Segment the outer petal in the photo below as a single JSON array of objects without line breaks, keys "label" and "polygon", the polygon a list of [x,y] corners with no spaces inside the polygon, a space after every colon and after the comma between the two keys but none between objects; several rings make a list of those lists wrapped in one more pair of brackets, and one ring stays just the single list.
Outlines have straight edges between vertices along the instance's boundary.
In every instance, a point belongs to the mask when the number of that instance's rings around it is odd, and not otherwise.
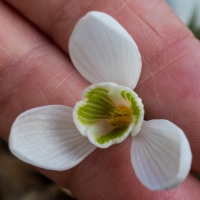
[{"label": "outer petal", "polygon": [[141,57],[139,51],[135,42],[123,27],[114,19],[110,16],[104,13],[94,11],[90,12],[79,21],[76,26],[71,36],[69,43],[69,48],[70,56],[74,65],[81,74],[86,79],[93,84],[95,83],[108,82],[113,82],[133,89],[136,85],[138,81],[140,75],[141,69]]},{"label": "outer petal", "polygon": [[38,167],[47,169],[60,171],[69,169],[80,163],[84,158],[97,148],[89,142],[87,138],[83,137],[78,131],[73,123],[72,114],[73,109],[66,106],[56,105],[50,105],[29,110],[25,112],[18,116],[12,127],[11,132],[9,139],[9,147],[12,153],[17,157],[25,162],[29,163]]},{"label": "outer petal", "polygon": [[136,174],[140,181],[148,188],[152,190],[158,190],[169,189],[174,187],[181,183],[187,176],[191,166],[191,161],[192,157],[190,147],[187,139],[184,134],[182,130],[172,123],[166,120],[151,120],[143,123],[140,133],[132,140],[131,153],[131,161]]}]

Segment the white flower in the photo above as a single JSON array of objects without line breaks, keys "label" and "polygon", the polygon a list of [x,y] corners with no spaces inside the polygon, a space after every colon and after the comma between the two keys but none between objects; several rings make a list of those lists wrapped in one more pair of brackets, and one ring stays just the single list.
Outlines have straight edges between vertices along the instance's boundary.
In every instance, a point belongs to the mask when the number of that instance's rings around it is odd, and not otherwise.
[{"label": "white flower", "polygon": [[83,100],[76,104],[74,110],[70,107],[59,105],[50,105],[29,110],[18,116],[12,127],[9,139],[9,146],[12,153],[22,160],[36,166],[47,169],[60,171],[69,169],[80,163],[81,161],[98,147],[105,148],[113,144],[121,142],[131,134],[132,140],[130,152],[131,162],[137,176],[142,183],[148,188],[154,190],[168,189],[174,187],[182,182],[188,174],[191,164],[191,152],[189,144],[182,130],[172,123],[166,120],[157,120],[143,121],[144,114],[143,105],[137,94],[133,91],[138,81],[141,70],[141,58],[137,46],[131,37],[124,28],[109,15],[99,12],[90,12],[78,22],[72,34],[69,44],[69,50],[72,61],[77,69],[92,85],[85,89],[83,93]]},{"label": "white flower", "polygon": [[194,24],[194,28],[197,30],[200,29],[200,1],[198,0],[166,0],[167,2],[171,7],[174,11],[179,17],[186,25],[190,25],[193,21]]}]

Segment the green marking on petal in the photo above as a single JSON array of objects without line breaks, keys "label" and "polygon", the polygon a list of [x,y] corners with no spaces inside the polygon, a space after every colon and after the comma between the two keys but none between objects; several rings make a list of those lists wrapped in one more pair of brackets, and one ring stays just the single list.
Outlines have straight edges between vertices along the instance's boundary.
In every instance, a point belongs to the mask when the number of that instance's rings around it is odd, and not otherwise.
[{"label": "green marking on petal", "polygon": [[85,125],[91,125],[96,123],[97,122],[99,121],[97,119],[95,120],[83,118],[84,117],[79,116],[78,118],[81,123]]},{"label": "green marking on petal", "polygon": [[94,97],[93,95],[92,98],[89,99],[85,102],[89,103],[97,105],[95,106],[100,106],[101,108],[100,109],[106,110],[110,110],[115,108],[114,105],[112,105],[107,102],[102,98],[98,98],[98,96]]},{"label": "green marking on petal", "polygon": [[109,101],[112,102],[108,96],[107,95],[109,91],[107,89],[103,88],[93,88],[95,89],[91,89],[85,96],[89,98],[92,96],[90,95],[95,95],[102,96]]},{"label": "green marking on petal", "polygon": [[83,99],[84,104],[80,105],[77,111],[78,118],[81,123],[87,125],[93,124],[97,122],[99,120],[109,118],[111,117],[111,111],[116,108],[114,105],[114,104],[108,95],[108,90],[104,88],[98,87],[100,88],[95,88],[88,91],[85,95],[85,103]]},{"label": "green marking on petal", "polygon": [[119,138],[120,138],[125,134],[129,127],[130,126],[126,126],[122,127],[119,127],[115,128],[109,133],[105,135],[99,137],[99,134],[96,134],[96,140],[99,144],[103,144],[107,143],[112,140]]},{"label": "green marking on petal", "polygon": [[100,114],[102,115],[93,114],[86,112],[84,110],[83,111],[81,107],[78,111],[78,115],[82,117],[82,118],[89,119],[89,120],[92,119],[96,120],[96,119],[100,120],[98,119],[105,119],[109,117],[109,115],[106,115],[106,112],[105,115]]},{"label": "green marking on petal", "polygon": [[94,101],[98,103],[98,105],[106,106],[114,108],[116,107],[114,106],[112,101],[108,95],[108,91],[109,92],[107,89],[103,88],[95,88],[91,90],[86,94],[87,99],[88,97],[88,102],[89,102],[93,103]]},{"label": "green marking on petal", "polygon": [[127,91],[121,91],[121,95],[125,100],[126,98],[126,94],[125,96],[126,92]]},{"label": "green marking on petal", "polygon": [[84,106],[80,107],[79,111],[77,112],[85,114],[93,115],[97,116],[96,115],[100,116],[98,115],[103,116],[101,115],[109,117],[111,115],[105,110],[101,110],[101,108],[97,109],[99,110],[95,109],[90,109],[92,108],[88,106],[88,104],[87,104]]},{"label": "green marking on petal", "polygon": [[123,91],[122,90],[121,95],[124,99],[129,101],[131,103],[131,107],[132,115],[134,115],[136,117],[135,122],[135,124],[137,124],[140,116],[140,110],[139,106],[138,106],[136,101],[132,95],[128,92],[127,91]]},{"label": "green marking on petal", "polygon": [[[99,105],[94,104],[90,103],[87,102],[87,105],[88,109],[94,110],[97,111],[101,110],[102,111],[102,107]],[[104,110],[104,107],[103,109]],[[103,111],[103,112],[104,112],[104,111]]]}]

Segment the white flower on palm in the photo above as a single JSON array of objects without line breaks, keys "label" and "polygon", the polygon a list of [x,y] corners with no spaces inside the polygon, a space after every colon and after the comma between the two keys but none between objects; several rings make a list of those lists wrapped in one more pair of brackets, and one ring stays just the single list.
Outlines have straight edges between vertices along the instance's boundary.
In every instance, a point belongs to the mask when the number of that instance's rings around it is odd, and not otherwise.
[{"label": "white flower on palm", "polygon": [[132,142],[130,150],[131,162],[137,176],[142,183],[148,188],[154,190],[168,189],[174,187],[183,181],[186,177],[190,169],[191,163],[191,153],[189,144],[182,130],[172,123],[166,120],[156,120],[144,121],[144,111],[142,101],[133,90],[138,82],[141,70],[141,57],[137,45],[131,37],[123,27],[109,15],[99,12],[90,12],[78,22],[73,32],[69,42],[69,48],[70,56],[74,65],[83,77],[93,84],[84,90],[82,100],[76,103],[74,109],[66,106],[58,105],[51,105],[32,109],[25,112],[18,116],[12,127],[9,139],[9,145],[11,152],[23,161],[42,168],[60,171],[69,169],[78,164],[87,156],[97,148],[106,148],[116,143],[121,143],[131,134]]}]

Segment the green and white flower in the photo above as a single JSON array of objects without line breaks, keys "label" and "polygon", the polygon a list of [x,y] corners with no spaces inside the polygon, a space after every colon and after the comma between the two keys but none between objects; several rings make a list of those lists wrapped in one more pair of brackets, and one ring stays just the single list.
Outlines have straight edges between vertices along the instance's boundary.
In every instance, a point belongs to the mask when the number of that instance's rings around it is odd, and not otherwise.
[{"label": "green and white flower", "polygon": [[60,171],[70,169],[78,164],[98,147],[101,148],[106,148],[114,144],[123,142],[129,135],[132,140],[130,151],[131,162],[137,176],[142,183],[148,188],[154,190],[168,189],[174,187],[182,182],[186,177],[190,169],[192,156],[188,141],[182,130],[172,123],[166,120],[156,120],[144,121],[144,108],[141,100],[133,90],[138,82],[141,70],[141,57],[137,45],[128,33],[120,24],[107,14],[99,12],[90,12],[85,16],[79,20],[73,32],[69,42],[69,48],[70,56],[74,65],[81,75],[92,84],[83,91],[83,96],[82,100],[76,103],[74,109],[63,105],[51,105],[32,109],[25,112],[18,116],[11,129],[9,140],[9,146],[12,153],[20,159],[35,166],[47,169]]},{"label": "green and white flower", "polygon": [[73,115],[74,117],[74,122],[77,128],[83,136],[87,136],[91,143],[101,148],[106,148],[115,143],[120,143],[128,137],[130,133],[134,136],[139,132],[144,116],[143,104],[142,104],[141,100],[135,92],[129,88],[115,84],[116,83],[104,83],[96,84],[92,85],[86,89],[83,93],[83,100],[77,103],[74,109]]}]

